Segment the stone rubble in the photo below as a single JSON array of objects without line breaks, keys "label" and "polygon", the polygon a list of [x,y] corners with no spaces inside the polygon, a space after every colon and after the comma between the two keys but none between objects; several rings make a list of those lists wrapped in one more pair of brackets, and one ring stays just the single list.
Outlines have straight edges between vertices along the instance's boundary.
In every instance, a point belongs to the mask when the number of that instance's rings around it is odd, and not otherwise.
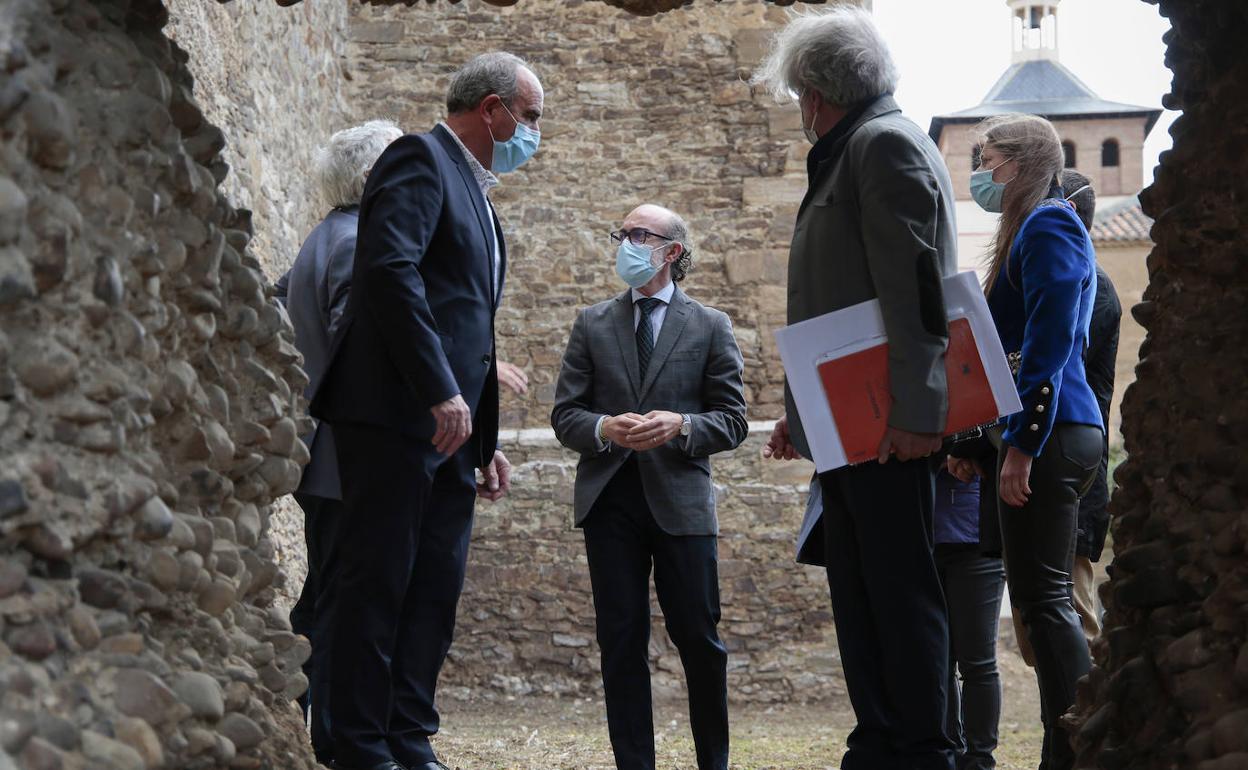
[{"label": "stone rubble", "polygon": [[1160,12],[1171,21],[1166,59],[1175,76],[1164,106],[1184,112],[1172,125],[1173,149],[1163,154],[1154,183],[1140,195],[1144,212],[1156,219],[1151,235],[1156,245],[1148,258],[1150,285],[1131,313],[1148,330],[1134,384],[1127,390],[1122,408],[1125,444],[1130,456],[1114,474],[1119,487],[1111,503],[1114,558],[1101,597],[1107,609],[1105,632],[1094,649],[1096,666],[1081,684],[1076,709],[1068,717],[1083,768],[1154,770],[1177,767],[1210,770],[1248,768],[1248,404],[1242,389],[1248,375],[1248,273],[1245,269],[1243,215],[1248,167],[1243,127],[1248,121],[1248,61],[1242,41],[1248,36],[1248,14],[1237,0],[1160,0]]},{"label": "stone rubble", "polygon": [[275,606],[280,581],[270,529],[274,501],[292,491],[307,453],[296,437],[305,426],[298,395],[306,381],[285,314],[266,293],[267,282],[250,250],[251,215],[230,203],[219,186],[226,173],[223,133],[206,120],[194,98],[186,54],[162,32],[169,14],[157,0],[19,0],[6,6],[6,34],[0,45],[0,534],[0,767],[120,770],[226,767],[315,768],[293,698],[307,688],[299,667],[309,650]]}]

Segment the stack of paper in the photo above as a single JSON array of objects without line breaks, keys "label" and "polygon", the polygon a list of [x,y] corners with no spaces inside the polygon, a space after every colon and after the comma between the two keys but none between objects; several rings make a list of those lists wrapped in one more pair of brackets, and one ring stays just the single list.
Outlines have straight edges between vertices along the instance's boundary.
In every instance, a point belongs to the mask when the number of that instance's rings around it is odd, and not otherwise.
[{"label": "stack of paper", "polygon": [[[778,348],[818,472],[875,459],[887,425],[892,399],[889,393],[888,344],[877,299],[789,326],[776,332]],[[943,288],[950,335],[945,361],[950,404],[944,435],[953,435],[1019,411],[1021,403],[985,299],[974,273],[967,272],[945,279]]]}]

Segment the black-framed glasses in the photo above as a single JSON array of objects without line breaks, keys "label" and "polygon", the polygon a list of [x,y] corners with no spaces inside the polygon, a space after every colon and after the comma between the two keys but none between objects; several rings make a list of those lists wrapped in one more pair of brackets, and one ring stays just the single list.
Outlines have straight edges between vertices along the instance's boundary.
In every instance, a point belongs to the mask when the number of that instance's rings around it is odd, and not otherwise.
[{"label": "black-framed glasses", "polygon": [[609,233],[611,239],[617,243],[622,243],[626,237],[632,245],[645,245],[647,240],[651,237],[658,238],[668,242],[675,241],[671,237],[650,231],[644,228],[639,227],[626,230],[623,229]]}]

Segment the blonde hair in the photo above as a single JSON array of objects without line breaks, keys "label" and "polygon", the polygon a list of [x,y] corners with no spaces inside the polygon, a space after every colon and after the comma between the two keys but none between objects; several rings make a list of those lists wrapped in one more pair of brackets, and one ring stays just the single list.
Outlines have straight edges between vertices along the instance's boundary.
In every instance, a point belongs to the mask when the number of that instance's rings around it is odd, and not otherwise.
[{"label": "blonde hair", "polygon": [[997,229],[989,246],[990,261],[984,290],[990,293],[1001,271],[1007,268],[1011,247],[1023,223],[1040,202],[1046,198],[1052,186],[1058,183],[1064,164],[1064,155],[1058,133],[1050,122],[1037,116],[1022,114],[1007,114],[988,118],[977,126],[978,148],[991,147],[1001,155],[1003,162],[1013,160],[1016,165],[1016,174],[1008,184]]}]

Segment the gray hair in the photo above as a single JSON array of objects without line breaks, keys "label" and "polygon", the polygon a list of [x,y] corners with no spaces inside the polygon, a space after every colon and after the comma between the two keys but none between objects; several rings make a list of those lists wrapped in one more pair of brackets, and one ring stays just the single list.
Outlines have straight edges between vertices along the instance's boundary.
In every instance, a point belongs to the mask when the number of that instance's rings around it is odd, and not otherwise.
[{"label": "gray hair", "polygon": [[808,89],[818,91],[828,103],[847,108],[895,91],[898,79],[897,71],[885,42],[868,11],[852,6],[839,6],[826,11],[797,14],[785,28],[774,36],[770,53],[751,79],[751,85],[763,85],[780,101],[790,100]]},{"label": "gray hair", "polygon": [[367,173],[388,145],[403,135],[402,130],[392,120],[371,120],[363,124],[339,131],[332,135],[326,145],[317,150],[314,163],[317,177],[322,194],[331,207],[358,205],[362,196]]},{"label": "gray hair", "polygon": [[518,72],[520,68],[531,69],[523,59],[506,52],[492,52],[475,56],[455,73],[448,89],[446,99],[448,114],[458,114],[474,109],[489,95],[496,94],[510,107],[518,92]]},{"label": "gray hair", "polygon": [[681,244],[683,253],[671,265],[671,274],[673,282],[679,282],[684,279],[692,266],[692,244],[688,224],[684,219],[674,212],[667,210],[670,217],[667,229],[666,236]]}]

